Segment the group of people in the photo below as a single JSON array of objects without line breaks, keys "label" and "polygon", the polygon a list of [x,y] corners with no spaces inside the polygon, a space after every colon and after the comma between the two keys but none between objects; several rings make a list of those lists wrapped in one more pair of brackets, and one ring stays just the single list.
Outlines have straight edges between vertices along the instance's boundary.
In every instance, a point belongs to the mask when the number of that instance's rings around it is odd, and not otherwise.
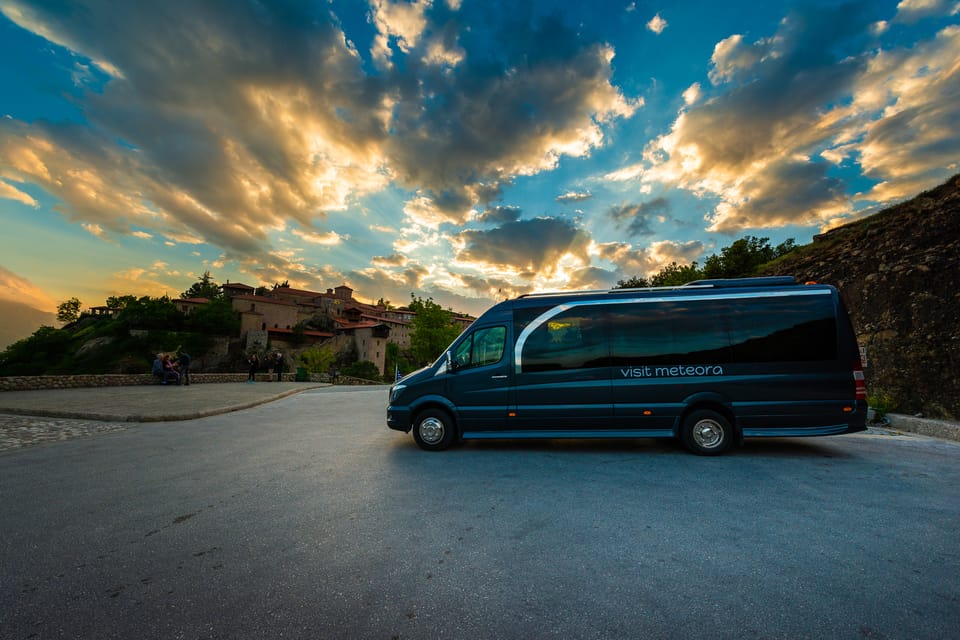
[{"label": "group of people", "polygon": [[272,356],[268,355],[261,360],[257,353],[251,353],[247,360],[249,366],[247,383],[255,383],[257,370],[261,368],[268,369],[272,368],[277,377],[276,381],[282,381],[282,376],[285,363],[283,355],[280,351],[276,351]]},{"label": "group of people", "polygon": [[[191,356],[186,352],[178,349],[177,354],[163,353],[157,353],[152,368],[152,374],[164,384],[190,385],[190,372]],[[272,355],[268,355],[261,359],[257,353],[250,354],[247,360],[249,366],[247,383],[255,382],[257,372],[260,368],[267,370],[272,369],[276,374],[276,380],[281,382],[285,364],[284,355],[279,350]]]},{"label": "group of people", "polygon": [[186,352],[181,350],[174,356],[167,353],[158,353],[153,363],[152,370],[153,376],[159,378],[162,384],[167,384],[172,383],[180,385],[190,385],[190,372],[191,356]]}]

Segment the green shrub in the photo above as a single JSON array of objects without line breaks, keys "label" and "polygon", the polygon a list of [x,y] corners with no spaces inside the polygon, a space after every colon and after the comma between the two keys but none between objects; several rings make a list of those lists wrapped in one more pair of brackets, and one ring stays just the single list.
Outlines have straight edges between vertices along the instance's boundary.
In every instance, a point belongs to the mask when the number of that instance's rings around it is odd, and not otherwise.
[{"label": "green shrub", "polygon": [[886,419],[887,414],[894,410],[894,403],[890,395],[884,392],[881,392],[867,397],[868,406],[874,411],[874,422],[882,422]]}]

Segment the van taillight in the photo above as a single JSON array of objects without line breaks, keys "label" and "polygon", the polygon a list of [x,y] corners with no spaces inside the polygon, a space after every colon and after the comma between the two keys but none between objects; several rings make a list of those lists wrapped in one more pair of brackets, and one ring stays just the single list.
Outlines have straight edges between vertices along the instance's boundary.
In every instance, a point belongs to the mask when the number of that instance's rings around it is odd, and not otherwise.
[{"label": "van taillight", "polygon": [[866,400],[867,395],[864,374],[861,363],[857,360],[853,365],[853,374],[855,385],[855,396],[858,400],[861,399]]}]

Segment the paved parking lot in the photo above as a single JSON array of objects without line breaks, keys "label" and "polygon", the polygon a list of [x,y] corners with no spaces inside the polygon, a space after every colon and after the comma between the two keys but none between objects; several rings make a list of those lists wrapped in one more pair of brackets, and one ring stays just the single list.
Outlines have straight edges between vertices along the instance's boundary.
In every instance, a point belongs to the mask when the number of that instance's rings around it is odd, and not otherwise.
[{"label": "paved parking lot", "polygon": [[127,424],[122,431],[0,452],[0,495],[5,530],[0,542],[0,638],[202,638],[275,637],[312,638],[945,638],[960,628],[960,562],[955,543],[960,517],[960,444],[923,437],[872,433],[826,438],[753,441],[724,458],[697,458],[670,441],[480,442],[433,455],[418,450],[410,436],[385,429],[386,389],[323,388],[246,410],[181,422]]}]

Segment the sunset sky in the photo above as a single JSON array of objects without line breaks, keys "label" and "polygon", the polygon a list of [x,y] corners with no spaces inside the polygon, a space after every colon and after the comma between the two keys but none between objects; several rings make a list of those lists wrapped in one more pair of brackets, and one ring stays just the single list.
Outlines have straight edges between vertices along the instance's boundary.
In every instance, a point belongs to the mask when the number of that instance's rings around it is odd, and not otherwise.
[{"label": "sunset sky", "polygon": [[960,171],[960,4],[955,0],[804,2],[428,0],[418,2],[315,0],[290,1],[32,2],[0,1],[0,297],[49,311],[73,295],[92,307],[112,295],[178,295],[207,270],[215,280],[324,290],[346,283],[364,300],[407,304],[412,293],[476,315],[499,299],[531,291],[609,287],[629,276],[651,274],[672,261],[700,261],[745,234],[806,243],[817,233],[933,187]]}]

